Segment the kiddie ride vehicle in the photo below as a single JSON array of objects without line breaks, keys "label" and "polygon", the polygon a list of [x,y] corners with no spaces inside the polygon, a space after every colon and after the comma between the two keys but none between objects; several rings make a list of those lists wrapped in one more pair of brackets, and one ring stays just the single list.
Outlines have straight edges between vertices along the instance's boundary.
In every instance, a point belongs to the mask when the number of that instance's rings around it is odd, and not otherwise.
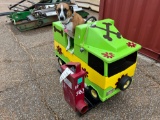
[{"label": "kiddie ride vehicle", "polygon": [[[76,27],[75,33],[74,40],[72,40],[72,46],[70,50],[66,51],[67,43],[67,35],[63,30],[64,28],[60,22],[53,22],[54,42],[55,53],[58,58],[59,65],[61,66],[62,73],[61,77],[63,80],[63,87],[65,100],[71,105],[74,110],[79,112],[79,113],[83,114],[93,107],[101,101],[103,102],[120,92],[125,90],[129,87],[133,80],[132,78],[135,72],[137,60],[137,52],[141,47],[140,45],[126,39],[121,36],[120,32],[115,28],[113,19],[105,19],[102,20],[91,22],[86,21],[86,24],[83,24]],[[71,53],[72,49],[74,49],[74,54]]]}]

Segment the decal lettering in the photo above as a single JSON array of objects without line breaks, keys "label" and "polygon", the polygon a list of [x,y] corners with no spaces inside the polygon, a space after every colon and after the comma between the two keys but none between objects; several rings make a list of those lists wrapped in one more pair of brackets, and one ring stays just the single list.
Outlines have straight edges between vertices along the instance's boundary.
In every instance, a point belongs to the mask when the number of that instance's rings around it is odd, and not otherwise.
[{"label": "decal lettering", "polygon": [[83,94],[84,94],[84,88],[81,89],[76,92],[76,96]]},{"label": "decal lettering", "polygon": [[77,89],[79,86],[80,85],[76,85],[75,88],[76,91]]}]

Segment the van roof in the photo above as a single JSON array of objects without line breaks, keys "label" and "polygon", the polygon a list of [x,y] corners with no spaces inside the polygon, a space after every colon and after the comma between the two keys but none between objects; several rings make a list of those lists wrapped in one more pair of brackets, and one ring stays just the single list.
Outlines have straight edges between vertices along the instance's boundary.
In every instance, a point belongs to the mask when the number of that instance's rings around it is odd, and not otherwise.
[{"label": "van roof", "polygon": [[[104,61],[105,61],[108,63],[110,63],[122,58],[134,52],[139,50],[141,47],[140,45],[136,43],[123,38],[119,31],[118,31],[114,25],[114,21],[111,19],[106,19],[98,21],[95,22],[77,26],[76,31],[76,35],[79,34],[85,36],[81,42],[81,46],[86,50],[95,55]],[[79,33],[82,32],[84,33]],[[87,30],[84,30],[85,29]]]}]

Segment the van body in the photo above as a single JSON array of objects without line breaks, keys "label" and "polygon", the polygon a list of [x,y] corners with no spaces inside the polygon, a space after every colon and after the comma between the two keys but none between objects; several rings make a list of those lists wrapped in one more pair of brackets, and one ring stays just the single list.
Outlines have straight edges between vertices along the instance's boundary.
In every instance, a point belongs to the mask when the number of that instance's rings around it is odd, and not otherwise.
[{"label": "van body", "polygon": [[[70,50],[66,51],[67,43],[67,36],[63,29],[61,22],[53,22],[54,41],[54,45],[55,53],[58,58],[62,63],[75,62],[80,62],[83,70],[86,71],[85,80],[86,88],[89,88],[94,99],[99,99],[102,101],[104,101],[118,93],[123,90],[127,89],[133,80],[131,79],[134,75],[136,67],[137,61],[137,52],[141,47],[140,45],[124,38],[122,36],[119,32],[114,25],[114,21],[111,19],[98,20],[100,21],[91,22],[77,26],[75,32],[74,39],[71,40],[72,45]],[[71,53],[72,49],[74,49],[74,54]]]}]

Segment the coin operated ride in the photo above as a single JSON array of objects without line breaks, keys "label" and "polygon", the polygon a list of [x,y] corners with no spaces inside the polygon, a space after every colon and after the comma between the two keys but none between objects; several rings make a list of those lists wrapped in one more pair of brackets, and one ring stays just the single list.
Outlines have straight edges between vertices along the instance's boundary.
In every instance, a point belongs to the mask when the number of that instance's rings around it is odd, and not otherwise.
[{"label": "coin operated ride", "polygon": [[[68,50],[66,50],[67,44],[67,36],[64,30],[63,25],[59,22],[53,22],[54,45],[55,53],[58,59],[59,66],[62,67],[58,70],[63,73],[67,67],[70,69],[70,61],[72,64],[76,62],[80,63],[81,69],[85,74],[83,78],[84,84],[84,99],[81,100],[87,104],[83,104],[82,109],[77,108],[77,103],[73,101],[74,105],[68,102],[76,112],[77,111],[82,114],[86,113],[87,111],[91,109],[100,102],[103,102],[122,91],[126,90],[130,86],[133,81],[133,77],[135,73],[137,61],[137,52],[142,47],[138,44],[129,40],[125,39],[116,28],[112,19],[106,19],[97,21],[88,19],[85,24],[79,25],[76,28],[74,38],[73,37],[71,48]],[[76,96],[76,89],[78,77],[74,82],[77,82],[73,84],[73,79],[70,79],[72,72],[69,72],[69,77],[65,77],[74,85],[70,89],[74,90],[74,94],[70,95],[69,94],[70,98],[64,100],[68,101],[71,99],[75,100]],[[68,96],[68,90],[63,88],[64,92],[64,96]],[[70,52],[74,49],[74,53]],[[64,88],[64,83],[63,86]]]}]

